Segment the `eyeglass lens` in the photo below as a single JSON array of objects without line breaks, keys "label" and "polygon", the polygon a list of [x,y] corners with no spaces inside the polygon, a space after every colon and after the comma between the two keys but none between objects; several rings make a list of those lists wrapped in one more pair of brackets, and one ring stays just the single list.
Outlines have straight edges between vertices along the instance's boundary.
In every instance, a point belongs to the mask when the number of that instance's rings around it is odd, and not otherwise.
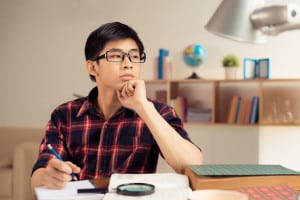
[{"label": "eyeglass lens", "polygon": [[108,61],[113,62],[122,62],[124,59],[126,54],[128,56],[130,61],[136,63],[144,62],[144,53],[140,54],[140,52],[136,50],[132,50],[127,53],[124,52],[120,50],[114,50],[110,51],[107,51],[106,53],[106,57]]}]

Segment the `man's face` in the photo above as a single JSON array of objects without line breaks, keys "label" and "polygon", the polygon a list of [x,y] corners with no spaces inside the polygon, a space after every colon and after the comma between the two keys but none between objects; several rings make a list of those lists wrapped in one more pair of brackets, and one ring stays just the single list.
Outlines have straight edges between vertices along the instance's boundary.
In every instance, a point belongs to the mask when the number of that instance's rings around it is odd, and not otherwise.
[{"label": "man's face", "polygon": [[[104,49],[98,54],[100,55],[106,54],[107,58],[103,58],[99,59],[98,63],[95,61],[93,61],[93,74],[96,78],[97,86],[103,88],[110,88],[114,90],[120,90],[125,83],[130,80],[139,79],[140,73],[141,63],[134,63],[135,59],[137,59],[140,54],[137,45],[135,41],[131,39],[123,39],[109,42],[105,45]],[[130,61],[128,54],[123,56],[123,53],[129,53],[133,62]],[[124,60],[121,59],[124,57]],[[109,53],[105,53],[109,51]]]}]

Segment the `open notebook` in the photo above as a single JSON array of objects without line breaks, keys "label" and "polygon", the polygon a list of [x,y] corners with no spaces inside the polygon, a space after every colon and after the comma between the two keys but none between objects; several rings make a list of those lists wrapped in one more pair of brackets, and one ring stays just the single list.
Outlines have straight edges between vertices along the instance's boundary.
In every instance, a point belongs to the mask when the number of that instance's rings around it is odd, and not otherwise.
[{"label": "open notebook", "polygon": [[94,188],[94,185],[88,180],[83,180],[81,181],[77,181],[69,182],[65,188],[61,190],[49,189],[47,189],[43,187],[39,187],[35,188],[35,192],[38,200],[75,200],[79,199],[90,200],[99,200],[103,199],[104,195],[105,194],[95,193],[91,193],[79,194],[77,193],[77,189],[90,188]]},{"label": "open notebook", "polygon": [[128,183],[146,183],[151,184],[155,186],[155,191],[153,194],[144,196],[139,196],[138,199],[147,200],[164,200],[168,199],[177,200],[187,199],[188,195],[191,191],[191,189],[189,186],[189,181],[187,176],[174,173],[155,173],[151,174],[113,174],[110,179],[109,188],[109,192],[105,194],[94,193],[84,194],[78,194],[76,189],[88,188],[92,188],[95,186],[88,180],[69,182],[65,189],[59,190],[47,189],[43,187],[39,187],[35,188],[36,195],[38,200],[75,200],[79,199],[90,200],[112,200],[119,199],[126,200],[137,199],[137,197],[120,195],[115,192],[118,185]]},{"label": "open notebook", "polygon": [[[181,200],[186,199],[191,191],[191,189],[189,186],[189,181],[187,176],[175,173],[156,173],[152,174],[112,174],[109,185],[109,190],[110,192],[105,195],[104,200],[115,200],[119,199],[126,200],[137,200],[135,199],[144,200]],[[153,194],[142,196],[134,197],[136,196],[128,196],[120,195],[114,192],[117,186],[121,184],[130,183],[137,183],[135,182],[146,183],[151,184],[155,186],[155,191]]]}]

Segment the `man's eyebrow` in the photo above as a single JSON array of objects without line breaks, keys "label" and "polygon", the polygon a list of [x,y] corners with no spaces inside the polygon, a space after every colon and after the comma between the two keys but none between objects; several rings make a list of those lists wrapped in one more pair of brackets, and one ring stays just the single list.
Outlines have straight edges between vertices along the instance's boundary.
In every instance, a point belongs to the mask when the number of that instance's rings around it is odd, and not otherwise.
[{"label": "man's eyebrow", "polygon": [[[113,48],[108,51],[122,51],[123,53],[123,50],[121,49],[115,48]],[[131,49],[128,51],[139,51],[139,49],[135,48]]]},{"label": "man's eyebrow", "polygon": [[139,49],[135,48],[133,49],[128,50],[130,51],[139,51]]},{"label": "man's eyebrow", "polygon": [[122,50],[117,48],[113,48],[108,51],[122,51]]}]

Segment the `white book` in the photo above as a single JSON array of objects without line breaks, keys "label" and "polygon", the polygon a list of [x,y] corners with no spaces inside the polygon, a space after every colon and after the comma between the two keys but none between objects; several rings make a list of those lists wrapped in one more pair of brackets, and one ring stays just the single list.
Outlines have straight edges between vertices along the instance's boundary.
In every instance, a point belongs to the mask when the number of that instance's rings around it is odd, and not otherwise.
[{"label": "white book", "polygon": [[192,190],[189,186],[189,181],[187,176],[175,173],[154,173],[152,174],[112,174],[109,185],[109,192],[105,195],[103,200],[114,200],[118,199],[127,200],[135,200],[138,198],[134,196],[127,196],[118,194],[115,192],[118,185],[129,183],[144,183],[151,184],[155,186],[155,192],[152,194],[138,197],[139,200],[169,200],[167,199],[178,200],[186,199]]}]

